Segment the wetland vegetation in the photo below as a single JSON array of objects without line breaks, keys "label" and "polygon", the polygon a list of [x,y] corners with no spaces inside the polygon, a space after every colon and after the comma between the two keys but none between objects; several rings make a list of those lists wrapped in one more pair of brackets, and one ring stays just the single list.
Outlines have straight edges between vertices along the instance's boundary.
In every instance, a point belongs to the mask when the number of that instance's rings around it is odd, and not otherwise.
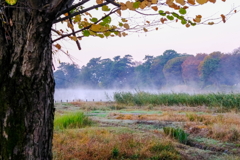
[{"label": "wetland vegetation", "polygon": [[[55,103],[56,114],[54,138],[53,143],[54,160],[76,159],[97,160],[104,159],[121,160],[119,159],[140,160],[155,160],[160,159],[173,160],[177,159],[190,160],[196,159],[211,160],[235,160],[240,159],[240,115],[237,104],[231,106],[221,104],[234,104],[238,99],[239,95],[235,94],[212,94],[208,95],[209,100],[202,104],[187,103],[186,99],[190,99],[191,95],[181,95],[176,94],[168,95],[174,102],[178,101],[172,97],[179,97],[180,103],[167,103],[157,104],[150,100],[155,95],[149,95],[146,93],[140,93],[146,96],[140,105],[127,100],[125,104],[121,101],[111,102],[86,102],[82,101],[67,103]],[[60,123],[64,124],[65,121],[70,122],[69,127],[57,127]],[[77,118],[73,118],[78,114],[80,118],[77,120],[80,125],[73,125]],[[117,93],[124,97],[124,93]],[[185,96],[185,100],[183,104],[182,98]],[[215,104],[221,100],[220,105]],[[58,119],[63,119],[59,123]],[[163,100],[167,100],[166,96]],[[144,102],[148,99],[148,103]]]}]

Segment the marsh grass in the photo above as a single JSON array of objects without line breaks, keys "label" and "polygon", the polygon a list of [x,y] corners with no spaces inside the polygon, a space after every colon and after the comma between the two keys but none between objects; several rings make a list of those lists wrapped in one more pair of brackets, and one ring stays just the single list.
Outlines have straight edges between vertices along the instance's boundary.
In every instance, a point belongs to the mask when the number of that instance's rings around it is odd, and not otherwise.
[{"label": "marsh grass", "polygon": [[83,112],[71,112],[63,115],[59,115],[55,116],[54,123],[54,129],[57,130],[61,129],[59,130],[70,128],[80,128],[84,127],[89,126],[93,123],[92,122]]},{"label": "marsh grass", "polygon": [[194,107],[199,106],[220,107],[224,109],[240,109],[240,94],[230,93],[226,94],[222,93],[218,93],[198,94],[174,93],[165,93],[153,94],[145,92],[139,92],[135,93],[127,92],[117,92],[115,93],[114,94],[114,99],[117,103],[121,104],[132,105],[136,105],[141,106],[146,105],[150,105],[150,104],[155,106],[157,105],[170,106],[189,106]]},{"label": "marsh grass", "polygon": [[188,135],[185,131],[179,128],[165,127],[164,126],[163,130],[165,134],[170,136],[170,137],[174,138],[180,142],[181,143],[185,144],[187,143],[187,139]]},{"label": "marsh grass", "polygon": [[152,135],[127,131],[123,128],[124,132],[115,131],[120,129],[120,127],[116,128],[106,128],[90,127],[92,128],[87,128],[71,130],[66,130],[63,132],[55,132],[53,142],[53,146],[54,160],[78,159],[95,160],[111,160],[118,160],[122,159],[135,160],[137,159],[142,160],[153,160],[157,159],[174,160],[183,159],[171,141],[167,140],[160,139],[159,137]]}]

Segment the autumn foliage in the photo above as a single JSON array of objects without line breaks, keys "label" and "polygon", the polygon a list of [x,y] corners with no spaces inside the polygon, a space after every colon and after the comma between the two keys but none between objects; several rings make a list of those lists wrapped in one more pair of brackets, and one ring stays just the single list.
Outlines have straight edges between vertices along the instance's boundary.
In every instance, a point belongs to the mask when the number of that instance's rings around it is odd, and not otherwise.
[{"label": "autumn foliage", "polygon": [[123,57],[117,56],[112,59],[92,58],[87,65],[78,68],[78,66],[69,64],[63,63],[55,73],[56,85],[57,88],[64,88],[72,86],[70,85],[83,86],[90,88],[152,88],[159,89],[165,86],[186,85],[192,85],[204,88],[213,85],[216,87],[225,86],[232,87],[239,83],[240,73],[240,59],[239,48],[232,53],[226,54],[219,52],[214,52],[210,54],[206,54],[200,53],[196,55],[180,54],[173,50],[167,50],[161,55],[155,57],[147,55],[142,63],[136,63],[133,59],[131,55],[126,55]]}]

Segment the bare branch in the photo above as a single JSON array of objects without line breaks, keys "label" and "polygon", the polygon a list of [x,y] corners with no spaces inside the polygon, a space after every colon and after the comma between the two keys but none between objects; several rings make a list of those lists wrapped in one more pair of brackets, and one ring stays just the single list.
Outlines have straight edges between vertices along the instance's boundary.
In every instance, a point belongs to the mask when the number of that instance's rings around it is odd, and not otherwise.
[{"label": "bare branch", "polygon": [[117,7],[121,7],[121,5],[117,3],[113,0],[105,0],[108,2],[116,6]]},{"label": "bare branch", "polygon": [[[72,21],[72,19],[70,17],[69,20],[72,26],[71,28],[73,36],[77,37],[76,36],[75,31],[74,32],[74,27]],[[79,50],[81,50],[81,48],[80,44],[78,40],[76,40],[76,43]],[[70,14],[70,12],[67,13]]]},{"label": "bare branch", "polygon": [[53,23],[58,23],[58,22],[66,20],[75,16],[86,12],[97,8],[105,5],[109,4],[109,2],[106,2],[101,4],[95,5],[94,6],[81,10],[82,11],[72,13],[72,14],[62,18],[60,18],[54,21]]},{"label": "bare branch", "polygon": [[58,13],[56,17],[58,17],[63,14],[68,12],[71,11],[71,10],[83,5],[84,4],[89,1],[91,0],[82,0],[82,1],[78,3],[71,6],[67,6],[68,8],[64,10],[62,10],[62,11]]}]

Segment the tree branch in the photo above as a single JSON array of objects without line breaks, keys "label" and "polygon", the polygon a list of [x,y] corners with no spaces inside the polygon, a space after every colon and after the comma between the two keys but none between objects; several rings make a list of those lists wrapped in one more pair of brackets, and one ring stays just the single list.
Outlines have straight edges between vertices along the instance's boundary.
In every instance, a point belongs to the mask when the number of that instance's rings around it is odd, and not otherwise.
[{"label": "tree branch", "polygon": [[[76,36],[74,29],[74,26],[72,22],[72,19],[70,17],[69,20],[72,26],[71,28],[73,36],[77,37]],[[76,40],[76,43],[79,50],[81,50],[81,48],[80,44],[78,40]],[[68,14],[70,14],[70,11],[68,11]]]},{"label": "tree branch", "polygon": [[58,23],[58,22],[66,20],[75,16],[86,12],[93,9],[103,6],[109,4],[109,2],[106,2],[101,4],[95,5],[94,6],[81,10],[82,11],[72,13],[72,14],[62,18],[60,18],[54,21],[53,23]]},{"label": "tree branch", "polygon": [[84,4],[89,1],[91,0],[82,0],[82,1],[78,3],[68,7],[67,9],[63,10],[62,11],[58,13],[56,17],[60,17],[59,16],[72,10],[73,9],[74,9]]},{"label": "tree branch", "polygon": [[[119,8],[115,9],[114,11],[114,9],[106,15],[102,17],[102,18],[90,25],[86,27],[84,27],[84,28],[74,32],[74,34],[81,32],[84,30],[88,29],[94,24],[96,24],[103,20],[105,18],[116,12],[118,9]],[[69,33],[69,34],[62,35],[62,36],[52,41],[52,43],[53,43],[66,37],[73,35],[73,33]],[[58,33],[58,32],[53,30],[53,31]]]}]

